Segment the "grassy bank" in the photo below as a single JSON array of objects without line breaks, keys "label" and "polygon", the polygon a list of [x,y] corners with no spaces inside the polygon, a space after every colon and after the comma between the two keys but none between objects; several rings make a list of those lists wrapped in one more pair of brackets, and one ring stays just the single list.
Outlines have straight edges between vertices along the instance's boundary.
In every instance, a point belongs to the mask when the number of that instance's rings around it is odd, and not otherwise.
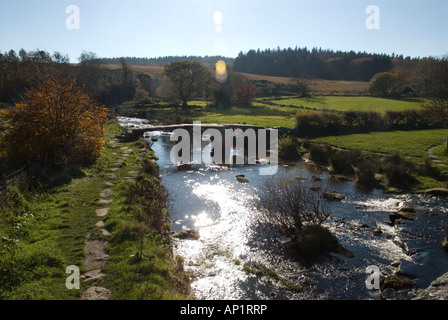
[{"label": "grassy bank", "polygon": [[367,96],[319,96],[299,98],[288,96],[284,96],[280,97],[269,97],[262,100],[267,101],[280,105],[310,108],[335,110],[342,111],[372,111],[382,113],[390,110],[393,111],[399,111],[419,108],[423,104],[425,103],[425,99],[417,98],[383,98]]},{"label": "grassy bank", "polygon": [[[382,174],[384,182],[388,180],[395,180],[394,185],[388,185],[409,191],[420,192],[432,188],[447,188],[447,182],[446,177],[448,173],[448,156],[446,153],[444,144],[446,137],[446,129],[438,129],[434,130],[400,131],[382,132],[374,132],[366,134],[358,134],[323,137],[310,140],[314,143],[329,145],[337,149],[350,150],[359,150],[364,152],[369,160],[365,163],[363,171],[368,169],[372,174],[376,172]],[[437,145],[433,153],[437,158],[430,159],[428,150]],[[347,163],[351,164],[349,159],[341,158]],[[324,154],[322,158],[330,158]]]},{"label": "grassy bank", "polygon": [[[183,299],[189,295],[188,279],[182,269],[181,259],[173,257],[170,238],[166,233],[159,235],[153,230],[142,226],[142,222],[138,218],[141,209],[138,204],[130,205],[128,198],[130,186],[137,183],[129,172],[142,172],[141,157],[142,143],[120,143],[113,138],[121,131],[115,123],[107,126],[105,149],[101,158],[92,167],[67,170],[51,177],[52,186],[43,188],[34,186],[28,191],[26,185],[15,187],[10,191],[7,202],[1,210],[0,219],[1,256],[0,261],[0,299],[79,299],[83,291],[96,282],[81,282],[80,290],[66,288],[65,283],[68,276],[65,272],[66,266],[73,265],[80,267],[81,274],[85,273],[84,264],[85,253],[84,249],[87,233],[91,239],[107,240],[110,244],[107,249],[109,259],[103,271],[106,275],[102,282],[113,294],[112,299]],[[102,233],[95,225],[101,219],[95,214],[95,210],[104,207],[99,204],[100,194],[107,187],[112,191],[114,201],[107,205],[110,209],[104,220],[106,233]],[[131,233],[139,229],[144,230],[146,234],[136,237]],[[120,149],[125,147],[128,155],[126,159],[121,158]],[[113,185],[105,186],[106,182],[110,182],[111,169],[114,169]],[[136,253],[142,254],[139,259],[134,258]],[[159,203],[160,207],[165,207],[167,203]]]},{"label": "grassy bank", "polygon": [[446,138],[446,129],[436,129],[434,130],[400,131],[380,132],[375,132],[363,134],[356,134],[324,137],[313,139],[316,142],[324,143],[343,148],[365,150],[373,152],[390,153],[397,152],[404,156],[416,157],[419,161],[423,161],[428,156],[427,151],[430,148],[442,144]]}]

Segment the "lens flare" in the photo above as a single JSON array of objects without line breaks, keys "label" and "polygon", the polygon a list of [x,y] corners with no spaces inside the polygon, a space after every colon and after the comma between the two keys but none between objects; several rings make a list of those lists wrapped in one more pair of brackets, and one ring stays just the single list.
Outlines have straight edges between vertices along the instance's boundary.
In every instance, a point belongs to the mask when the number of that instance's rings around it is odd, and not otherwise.
[{"label": "lens flare", "polygon": [[221,82],[221,83],[226,81],[227,77],[227,68],[226,64],[223,60],[219,60],[215,65],[216,77],[217,81]]},{"label": "lens flare", "polygon": [[216,64],[215,67],[216,65],[216,72],[221,75],[225,74],[227,72],[226,69],[226,64],[223,60],[219,60]]},{"label": "lens flare", "polygon": [[216,11],[213,15],[213,19],[215,24],[217,25],[221,25],[223,20],[223,17],[221,12],[220,11]]}]

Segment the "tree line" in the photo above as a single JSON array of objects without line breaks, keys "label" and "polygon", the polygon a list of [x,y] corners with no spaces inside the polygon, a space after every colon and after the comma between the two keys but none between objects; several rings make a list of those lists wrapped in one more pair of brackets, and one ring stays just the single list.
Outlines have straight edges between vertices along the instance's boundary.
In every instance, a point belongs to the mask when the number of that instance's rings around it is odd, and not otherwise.
[{"label": "tree line", "polygon": [[[98,100],[104,92],[94,90],[107,83],[104,71],[94,58],[94,54],[84,52],[80,58],[80,64],[74,65],[70,64],[68,57],[57,52],[52,55],[45,51],[27,52],[21,49],[18,55],[13,50],[0,55],[0,145],[0,172],[8,172],[16,167],[26,165],[30,171],[52,173],[72,165],[86,165],[92,163],[102,154],[104,140],[103,135],[107,121],[108,110]],[[123,67],[123,71],[117,70],[116,82],[106,84],[110,86],[116,85],[124,95],[133,73]]]},{"label": "tree line", "polygon": [[363,81],[368,81],[376,74],[382,72],[387,72],[393,69],[395,61],[406,61],[413,65],[418,64],[418,59],[414,59],[407,57],[392,55],[350,51],[350,52],[327,50],[315,48],[310,50],[306,47],[302,48],[295,48],[281,49],[251,50],[246,53],[240,52],[233,64],[234,70],[239,72],[273,76],[310,78],[330,80]]},{"label": "tree line", "polygon": [[151,89],[152,79],[148,74],[136,73],[124,58],[119,59],[121,68],[114,69],[108,68],[94,52],[84,52],[80,55],[78,64],[71,64],[69,57],[58,52],[51,54],[45,51],[40,50],[28,52],[22,49],[18,54],[13,50],[0,54],[0,102],[8,104],[22,101],[26,91],[36,86],[44,80],[49,78],[66,79],[76,79],[76,85],[96,100],[105,104],[111,104],[131,100],[137,95],[141,97],[148,97]]},{"label": "tree line", "polygon": [[[228,65],[232,65],[234,59],[226,57],[218,56],[167,56],[163,57],[152,58],[142,57],[123,57],[130,65],[147,66],[164,66],[169,63],[180,61],[196,61],[206,65],[210,67],[214,67],[215,63],[220,60],[224,61]],[[100,58],[101,62],[105,64],[117,65],[121,64],[121,58],[117,57],[111,58]]]}]

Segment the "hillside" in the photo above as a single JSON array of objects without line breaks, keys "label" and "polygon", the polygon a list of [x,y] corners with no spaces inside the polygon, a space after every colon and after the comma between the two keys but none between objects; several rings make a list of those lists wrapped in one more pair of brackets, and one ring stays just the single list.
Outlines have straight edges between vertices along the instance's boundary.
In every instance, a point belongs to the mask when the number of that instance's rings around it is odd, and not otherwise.
[{"label": "hillside", "polygon": [[[355,81],[349,81],[327,80],[316,79],[310,81],[309,87],[311,92],[316,95],[366,95],[369,86],[369,82]],[[281,77],[262,75],[251,74],[245,73],[240,73],[251,81],[266,81],[277,84],[284,85],[289,85],[293,84],[293,80],[288,77]]]},{"label": "hillside", "polygon": [[[355,81],[322,80],[317,79],[315,80],[310,80],[310,91],[316,95],[366,95],[368,90],[369,82]],[[252,81],[266,81],[274,84],[285,85],[292,85],[293,83],[292,79],[288,77],[280,77],[242,73],[243,76]],[[164,70],[164,66],[153,66],[131,65],[132,69],[137,72],[148,74],[153,78],[156,78],[163,74]],[[115,70],[121,69],[121,65],[110,64],[105,65],[108,69]]]}]

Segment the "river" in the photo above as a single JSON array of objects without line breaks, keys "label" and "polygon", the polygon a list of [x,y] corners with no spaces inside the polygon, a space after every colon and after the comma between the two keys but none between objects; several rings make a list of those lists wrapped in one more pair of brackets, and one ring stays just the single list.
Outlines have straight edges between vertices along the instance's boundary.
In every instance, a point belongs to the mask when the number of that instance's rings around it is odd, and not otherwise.
[{"label": "river", "polygon": [[[322,185],[345,196],[344,200],[331,203],[331,215],[325,224],[338,238],[340,243],[355,255],[351,258],[333,253],[326,259],[308,267],[282,253],[282,243],[258,231],[256,220],[259,213],[252,207],[258,189],[267,177],[258,175],[261,164],[224,167],[202,164],[193,166],[192,170],[180,171],[171,162],[169,154],[173,145],[169,134],[154,132],[158,140],[154,142],[152,148],[157,156],[163,184],[169,192],[172,227],[174,232],[192,229],[197,230],[200,236],[199,240],[185,240],[175,239],[175,253],[185,258],[185,269],[191,273],[193,290],[196,298],[209,300],[218,299],[349,299],[353,300],[380,299],[379,290],[368,290],[365,283],[368,276],[366,268],[372,265],[377,266],[384,277],[399,268],[414,279],[417,287],[393,294],[390,298],[409,299],[421,288],[425,288],[439,276],[448,271],[448,254],[441,249],[441,241],[448,233],[448,204],[446,200],[411,194],[390,195],[379,189],[367,190],[359,189],[353,181],[334,182],[326,172],[316,172],[314,167],[301,162],[280,164],[279,173],[308,177],[311,185]],[[406,220],[401,224],[393,226],[389,224],[389,212],[395,211],[405,203],[410,203],[417,208],[416,221]],[[242,269],[245,264],[270,270],[287,281],[280,281],[275,277],[250,273]],[[240,183],[234,177],[238,174],[244,174],[249,183]],[[303,291],[292,290],[285,283],[303,286]],[[381,228],[382,234],[376,236],[373,232],[373,228]],[[314,182],[311,178],[314,174],[323,180]],[[204,138],[203,148],[210,143]]]}]

